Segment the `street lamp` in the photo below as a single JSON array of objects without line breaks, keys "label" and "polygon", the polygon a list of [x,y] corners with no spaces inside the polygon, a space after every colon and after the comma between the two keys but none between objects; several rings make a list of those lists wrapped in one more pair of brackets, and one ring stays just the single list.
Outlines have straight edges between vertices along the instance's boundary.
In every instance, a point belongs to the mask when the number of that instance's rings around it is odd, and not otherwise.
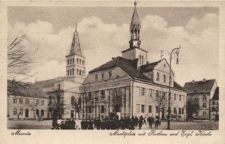
[{"label": "street lamp", "polygon": [[170,66],[169,75],[169,95],[168,110],[168,120],[167,129],[170,130],[170,118],[171,110],[170,112],[171,108],[170,104],[171,96],[171,89],[170,91],[171,87],[172,79],[171,74],[171,70],[172,72],[171,68],[172,54],[176,54],[177,55],[177,59],[176,63],[177,65],[179,61],[178,60],[178,55],[180,51],[180,48],[182,47],[177,47],[179,48],[175,48],[171,51],[170,56],[170,63],[169,68]]}]

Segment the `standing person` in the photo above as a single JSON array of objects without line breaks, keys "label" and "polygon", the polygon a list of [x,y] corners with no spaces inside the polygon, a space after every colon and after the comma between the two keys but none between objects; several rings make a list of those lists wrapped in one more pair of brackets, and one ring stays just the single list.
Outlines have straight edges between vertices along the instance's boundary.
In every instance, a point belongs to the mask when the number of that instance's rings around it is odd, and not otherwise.
[{"label": "standing person", "polygon": [[93,121],[90,119],[88,123],[88,129],[93,129],[91,130],[95,129],[93,127]]},{"label": "standing person", "polygon": [[70,123],[68,119],[69,118],[66,118],[65,125],[65,129],[69,129]]},{"label": "standing person", "polygon": [[154,118],[153,117],[149,117],[148,120],[149,126],[152,130],[152,126],[154,122]]},{"label": "standing person", "polygon": [[143,119],[142,114],[139,119],[139,123],[138,121],[139,125],[139,129],[143,128],[142,127]]},{"label": "standing person", "polygon": [[157,129],[159,124],[158,116],[157,118],[156,116],[155,124],[154,128]]},{"label": "standing person", "polygon": [[71,121],[71,129],[75,129],[76,123],[74,119],[74,117]]},{"label": "standing person", "polygon": [[135,126],[138,126],[138,118],[139,117],[135,116]]},{"label": "standing person", "polygon": [[130,123],[130,127],[129,128],[130,130],[134,130],[135,128],[134,129],[135,123],[135,122],[133,118],[131,118]]}]

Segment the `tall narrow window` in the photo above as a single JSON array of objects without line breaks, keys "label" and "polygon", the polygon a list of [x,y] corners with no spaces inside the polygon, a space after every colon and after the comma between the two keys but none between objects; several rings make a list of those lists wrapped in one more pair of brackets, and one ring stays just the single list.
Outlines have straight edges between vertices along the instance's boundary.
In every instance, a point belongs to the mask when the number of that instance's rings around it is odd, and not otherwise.
[{"label": "tall narrow window", "polygon": [[14,107],[13,112],[14,115],[17,115],[17,108]]},{"label": "tall narrow window", "polygon": [[17,99],[15,98],[13,98],[13,103],[17,103]]},{"label": "tall narrow window", "polygon": [[144,113],[145,111],[145,105],[141,105],[141,113]]},{"label": "tall narrow window", "polygon": [[160,77],[159,79],[160,75],[157,71],[157,74],[156,81],[159,81]]},{"label": "tall narrow window", "polygon": [[104,79],[104,73],[102,73],[102,82]]},{"label": "tall narrow window", "polygon": [[145,94],[145,88],[141,88],[141,96],[144,96]]},{"label": "tall narrow window", "polygon": [[24,109],[20,108],[20,115],[23,115],[23,110]]},{"label": "tall narrow window", "polygon": [[96,73],[95,78],[96,83],[98,80],[98,75]]},{"label": "tall narrow window", "polygon": [[112,72],[110,71],[109,71],[109,78],[110,80],[112,76]]},{"label": "tall narrow window", "polygon": [[165,73],[163,77],[164,83],[166,83],[166,77]]},{"label": "tall narrow window", "polygon": [[149,105],[149,113],[152,113],[152,107],[153,106]]}]

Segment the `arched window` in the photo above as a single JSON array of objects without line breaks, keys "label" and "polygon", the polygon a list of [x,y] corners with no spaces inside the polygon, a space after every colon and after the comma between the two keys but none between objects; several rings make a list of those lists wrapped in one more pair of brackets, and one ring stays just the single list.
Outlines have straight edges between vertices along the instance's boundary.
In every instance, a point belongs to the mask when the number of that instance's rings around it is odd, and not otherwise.
[{"label": "arched window", "polygon": [[159,79],[160,75],[157,71],[157,74],[156,81],[159,81],[160,77]]},{"label": "arched window", "polygon": [[79,69],[77,69],[77,75],[79,75]]},{"label": "arched window", "polygon": [[164,83],[166,83],[166,77],[165,73],[163,77]]},{"label": "arched window", "polygon": [[173,84],[172,83],[172,77],[170,75],[169,80],[169,85]]},{"label": "arched window", "polygon": [[142,54],[141,58],[142,66],[144,63],[144,58]]},{"label": "arched window", "polygon": [[41,112],[41,116],[44,116],[44,110],[42,108]]},{"label": "arched window", "polygon": [[77,57],[77,65],[79,63],[79,59]]},{"label": "arched window", "polygon": [[79,70],[79,74],[81,77],[81,70]]},{"label": "arched window", "polygon": [[69,77],[69,70],[67,70],[67,74]]},{"label": "arched window", "polygon": [[67,62],[69,66],[69,58],[67,61]]},{"label": "arched window", "polygon": [[13,112],[14,115],[17,115],[17,108],[14,107]]}]

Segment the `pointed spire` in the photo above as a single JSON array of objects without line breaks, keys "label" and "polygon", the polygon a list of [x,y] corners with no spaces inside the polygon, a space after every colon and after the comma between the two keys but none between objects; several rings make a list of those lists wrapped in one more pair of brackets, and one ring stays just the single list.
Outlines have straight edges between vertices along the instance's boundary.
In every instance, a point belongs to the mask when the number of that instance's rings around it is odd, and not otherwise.
[{"label": "pointed spire", "polygon": [[137,11],[137,7],[136,9],[137,2],[134,2],[134,8],[133,15],[131,19],[130,30],[130,34],[131,38],[129,44],[130,42],[130,48],[139,47],[140,49],[140,42],[141,44],[140,37],[140,32],[141,26],[139,17]]},{"label": "pointed spire", "polygon": [[135,6],[134,10],[131,22],[131,25],[138,25],[139,24],[140,26],[140,20],[137,12],[137,8],[136,7],[137,3],[135,0],[134,5]]},{"label": "pointed spire", "polygon": [[69,56],[70,55],[75,54],[81,56],[83,56],[81,50],[80,46],[79,37],[77,30],[77,22],[75,25],[75,31],[73,37],[71,47]]}]

